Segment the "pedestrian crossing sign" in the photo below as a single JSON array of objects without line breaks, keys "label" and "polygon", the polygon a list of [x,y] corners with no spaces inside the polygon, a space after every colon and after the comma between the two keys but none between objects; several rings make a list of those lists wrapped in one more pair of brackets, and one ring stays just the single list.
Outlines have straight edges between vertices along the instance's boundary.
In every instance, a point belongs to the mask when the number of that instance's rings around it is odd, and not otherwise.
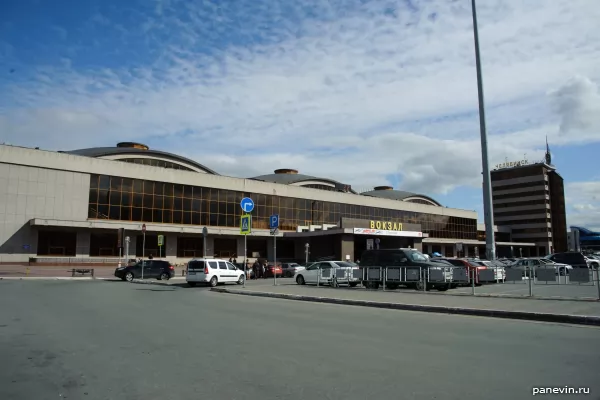
[{"label": "pedestrian crossing sign", "polygon": [[240,229],[240,233],[243,235],[247,235],[251,233],[251,227],[252,223],[251,214],[245,214],[241,216]]}]

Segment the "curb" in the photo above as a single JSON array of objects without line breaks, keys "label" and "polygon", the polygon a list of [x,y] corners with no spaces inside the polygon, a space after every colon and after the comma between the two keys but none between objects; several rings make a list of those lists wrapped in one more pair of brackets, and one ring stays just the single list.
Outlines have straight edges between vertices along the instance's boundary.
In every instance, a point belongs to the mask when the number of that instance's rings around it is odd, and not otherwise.
[{"label": "curb", "polygon": [[[41,277],[34,276],[30,277],[0,277],[0,280],[73,280],[80,281],[93,280],[116,281],[120,281],[120,279],[115,277],[49,277]],[[143,281],[139,280],[134,280],[134,282],[139,283],[145,283],[150,284],[154,282]],[[181,280],[185,278],[179,277],[174,277],[169,280]]]},{"label": "curb", "polygon": [[[409,290],[401,292],[402,294],[438,296],[472,297],[511,299],[542,300],[567,301],[592,302],[600,302],[600,299],[595,297],[577,297],[555,296],[535,296],[531,297],[527,295],[504,294],[500,293],[477,293],[474,295],[467,293],[429,292]],[[391,290],[387,290],[384,292],[379,289],[375,292],[388,293],[392,294],[397,292]],[[356,288],[350,289],[344,287],[340,288],[336,290],[356,290]],[[364,289],[368,291],[372,289]]]},{"label": "curb", "polygon": [[81,277],[0,277],[0,280],[70,280],[83,281],[100,280],[104,280],[108,278]]},{"label": "curb", "polygon": [[498,310],[493,310],[425,305],[370,301],[360,300],[341,299],[322,297],[276,293],[264,292],[246,292],[221,288],[211,288],[210,290],[215,292],[222,293],[239,295],[285,299],[291,300],[322,303],[368,307],[375,308],[425,312],[433,313],[478,316],[506,319],[524,320],[594,326],[600,326],[600,317],[594,316],[584,316],[564,314],[556,314]]},{"label": "curb", "polygon": [[[600,302],[599,297],[578,297],[556,296],[535,296],[531,297],[527,295],[508,294],[498,293],[477,293],[473,295],[470,293],[458,293],[440,292],[407,290],[403,291],[389,290],[383,291],[380,289],[375,290],[362,288],[356,288],[338,287],[336,290],[352,291],[361,290],[368,292],[374,292],[392,294],[397,293],[415,295],[442,296],[467,297],[496,298],[504,299],[539,300],[567,301],[588,302]],[[322,290],[322,288],[318,288],[315,286],[307,286],[305,288],[310,289]],[[291,286],[295,286],[297,284],[290,284]]]}]

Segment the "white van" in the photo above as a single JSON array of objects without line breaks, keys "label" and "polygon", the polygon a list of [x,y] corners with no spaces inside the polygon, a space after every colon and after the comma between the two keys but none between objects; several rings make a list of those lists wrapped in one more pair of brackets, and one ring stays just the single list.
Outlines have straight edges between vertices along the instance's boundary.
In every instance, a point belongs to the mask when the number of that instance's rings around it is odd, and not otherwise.
[{"label": "white van", "polygon": [[227,282],[240,284],[244,284],[244,272],[229,262],[222,260],[198,258],[188,262],[186,270],[186,282],[192,287],[199,283],[208,284],[212,287],[216,287],[218,283],[227,283]]}]

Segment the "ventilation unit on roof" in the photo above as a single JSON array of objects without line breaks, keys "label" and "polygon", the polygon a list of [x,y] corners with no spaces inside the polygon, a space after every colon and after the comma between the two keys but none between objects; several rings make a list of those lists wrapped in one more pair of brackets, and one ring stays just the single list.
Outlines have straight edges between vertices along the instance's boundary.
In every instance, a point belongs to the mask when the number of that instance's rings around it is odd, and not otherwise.
[{"label": "ventilation unit on roof", "polygon": [[273,172],[276,174],[298,174],[298,170],[292,169],[288,169],[284,168],[282,169],[278,169]]},{"label": "ventilation unit on roof", "polygon": [[149,147],[146,145],[140,143],[132,142],[121,142],[117,144],[118,149],[119,148],[132,148],[144,150],[149,150]]},{"label": "ventilation unit on roof", "polygon": [[393,187],[389,186],[378,186],[374,188],[375,191],[392,190],[393,190]]}]

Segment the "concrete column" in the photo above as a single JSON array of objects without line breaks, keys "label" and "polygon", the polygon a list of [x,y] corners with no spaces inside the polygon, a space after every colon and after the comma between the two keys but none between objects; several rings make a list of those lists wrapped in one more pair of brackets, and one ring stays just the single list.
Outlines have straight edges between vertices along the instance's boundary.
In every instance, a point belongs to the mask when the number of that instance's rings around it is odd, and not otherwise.
[{"label": "concrete column", "polygon": [[350,256],[350,261],[355,262],[354,245],[354,235],[347,234],[349,235],[345,234],[341,236],[340,250],[341,260],[346,261],[346,256]]},{"label": "concrete column", "polygon": [[468,246],[464,244],[463,245],[463,249],[464,257],[469,257],[469,255]]},{"label": "concrete column", "polygon": [[267,260],[269,261],[273,261],[274,259],[274,239],[272,236],[267,238]]},{"label": "concrete column", "polygon": [[413,243],[413,247],[414,249],[419,251],[422,252],[423,250],[424,244],[423,246],[422,239],[420,238],[415,238]]},{"label": "concrete column", "polygon": [[77,231],[76,242],[76,257],[84,258],[90,256],[90,239],[91,235],[89,230],[83,230]]},{"label": "concrete column", "polygon": [[[214,256],[214,236],[208,235],[206,239],[206,249],[205,253],[208,259],[209,258],[213,258]],[[241,254],[242,253],[238,254],[238,258],[243,255]],[[243,244],[242,242],[242,246],[243,248]]]},{"label": "concrete column", "polygon": [[177,234],[172,233],[170,234],[166,234],[165,237],[166,246],[164,246],[161,250],[163,258],[164,258],[171,262],[175,261],[177,257]]},{"label": "concrete column", "polygon": [[424,245],[426,253],[427,254],[431,254],[432,252],[432,245],[430,244],[426,244]]},{"label": "concrete column", "polygon": [[240,260],[240,262],[242,262],[245,255],[244,253],[245,249],[244,242],[244,237],[245,236],[241,235],[237,237],[237,247],[236,254]]}]

